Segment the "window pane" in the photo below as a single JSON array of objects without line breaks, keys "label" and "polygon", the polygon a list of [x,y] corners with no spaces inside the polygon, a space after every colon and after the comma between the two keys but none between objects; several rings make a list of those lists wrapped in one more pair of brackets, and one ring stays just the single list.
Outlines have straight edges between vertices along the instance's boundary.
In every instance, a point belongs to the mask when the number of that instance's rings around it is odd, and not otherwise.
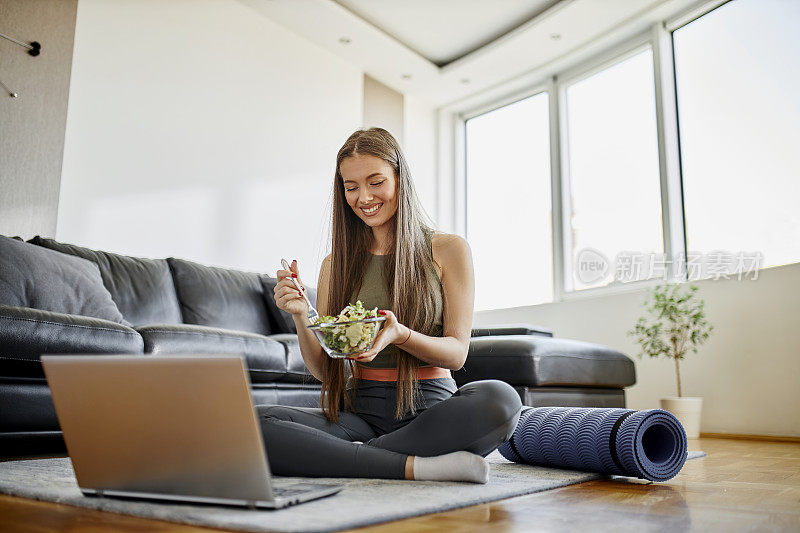
[{"label": "window pane", "polygon": [[476,283],[476,310],[482,310],[520,306],[552,301],[552,257],[548,98],[544,92],[466,121],[467,235],[473,254]]},{"label": "window pane", "polygon": [[[762,267],[800,261],[800,210],[796,207],[800,194],[800,158],[796,155],[800,144],[800,34],[797,29],[800,18],[800,2],[793,0],[735,0],[673,32],[678,100],[687,244],[688,251],[703,254],[708,261],[711,252],[722,251],[737,254],[763,253]],[[695,270],[689,269],[694,278],[703,276]]]},{"label": "window pane", "polygon": [[[616,276],[613,267],[617,254],[663,254],[663,245],[652,51],[648,49],[568,87],[566,92],[568,144],[568,169],[571,197],[571,228],[573,266],[571,274],[574,289],[578,290],[607,284]],[[586,256],[586,249],[596,250],[608,261],[609,271],[602,277],[594,276],[577,268]],[[645,278],[652,274],[647,268],[637,268],[619,277],[626,282]]]}]

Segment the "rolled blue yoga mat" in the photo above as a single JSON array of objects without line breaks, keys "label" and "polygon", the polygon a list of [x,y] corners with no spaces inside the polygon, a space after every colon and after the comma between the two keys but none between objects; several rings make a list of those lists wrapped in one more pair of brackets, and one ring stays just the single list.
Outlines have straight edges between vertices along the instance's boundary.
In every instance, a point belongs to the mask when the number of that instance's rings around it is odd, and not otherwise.
[{"label": "rolled blue yoga mat", "polygon": [[510,440],[502,444],[497,450],[508,460],[528,464],[637,477],[653,481],[666,481],[677,475],[685,463],[687,455],[687,439],[683,426],[671,413],[659,409],[639,411],[626,409],[602,408],[544,407],[527,409],[522,415]]}]

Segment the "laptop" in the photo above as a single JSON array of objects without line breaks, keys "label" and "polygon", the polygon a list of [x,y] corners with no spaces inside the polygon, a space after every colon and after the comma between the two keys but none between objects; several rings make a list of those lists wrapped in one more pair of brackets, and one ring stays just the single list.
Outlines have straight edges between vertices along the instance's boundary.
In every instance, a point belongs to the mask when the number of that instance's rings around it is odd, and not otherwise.
[{"label": "laptop", "polygon": [[250,394],[249,381],[243,356],[234,355],[43,355],[41,359],[71,462],[81,491],[84,495],[234,505],[255,508],[276,509],[332,495],[343,489],[342,485],[307,483],[285,483],[272,479]]}]

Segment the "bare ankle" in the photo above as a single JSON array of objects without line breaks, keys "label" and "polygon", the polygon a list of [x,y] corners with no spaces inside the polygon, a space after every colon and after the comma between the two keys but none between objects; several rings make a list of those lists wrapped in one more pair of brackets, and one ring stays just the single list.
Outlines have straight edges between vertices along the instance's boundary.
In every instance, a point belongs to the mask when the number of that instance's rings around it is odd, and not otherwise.
[{"label": "bare ankle", "polygon": [[405,480],[414,480],[414,456],[408,455],[405,465]]}]

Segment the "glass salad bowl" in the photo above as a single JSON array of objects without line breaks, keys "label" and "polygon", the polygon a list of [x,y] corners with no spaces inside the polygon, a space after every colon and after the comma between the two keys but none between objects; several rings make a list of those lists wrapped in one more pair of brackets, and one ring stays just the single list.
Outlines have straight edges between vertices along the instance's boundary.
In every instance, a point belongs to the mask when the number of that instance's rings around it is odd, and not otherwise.
[{"label": "glass salad bowl", "polygon": [[307,326],[316,336],[321,346],[331,358],[343,358],[355,356],[370,349],[386,317],[379,316],[353,320],[337,321],[325,321],[334,317],[321,317],[322,320],[312,325]]}]

